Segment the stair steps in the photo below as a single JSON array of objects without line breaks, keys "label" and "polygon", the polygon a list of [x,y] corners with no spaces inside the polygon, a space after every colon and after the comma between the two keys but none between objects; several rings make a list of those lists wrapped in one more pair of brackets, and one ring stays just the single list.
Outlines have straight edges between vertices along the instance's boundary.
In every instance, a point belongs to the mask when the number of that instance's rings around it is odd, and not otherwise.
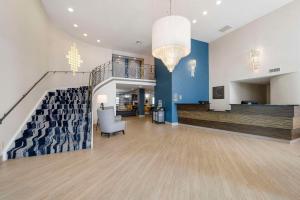
[{"label": "stair steps", "polygon": [[27,122],[20,135],[15,141],[7,153],[8,159],[12,159],[58,153],[90,148],[91,146],[91,114],[88,108],[88,87],[81,87],[79,88],[71,88],[64,90],[56,90],[47,94],[42,101],[40,107],[32,114],[30,121]]}]

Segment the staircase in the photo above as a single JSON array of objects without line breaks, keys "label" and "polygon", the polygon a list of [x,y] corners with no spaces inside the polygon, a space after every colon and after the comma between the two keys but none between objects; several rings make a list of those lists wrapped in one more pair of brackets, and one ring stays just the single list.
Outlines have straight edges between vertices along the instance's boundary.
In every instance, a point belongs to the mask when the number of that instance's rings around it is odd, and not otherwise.
[{"label": "staircase", "polygon": [[64,90],[57,90],[54,92],[50,92],[46,95],[38,109],[36,110],[31,119],[26,125],[20,135],[15,141],[9,149],[10,149],[7,153],[8,159],[12,159],[24,157],[28,157],[49,154],[80,150],[81,149],[87,149],[91,147],[91,112],[89,108],[90,101],[89,100],[89,96],[88,87],[81,87],[79,88],[71,88]]}]

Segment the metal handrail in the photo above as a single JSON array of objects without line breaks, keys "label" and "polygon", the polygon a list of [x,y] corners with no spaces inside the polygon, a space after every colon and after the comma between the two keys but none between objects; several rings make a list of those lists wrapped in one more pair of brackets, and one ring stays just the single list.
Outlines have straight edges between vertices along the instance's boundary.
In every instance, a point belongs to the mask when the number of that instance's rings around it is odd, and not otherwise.
[{"label": "metal handrail", "polygon": [[139,79],[148,80],[154,80],[155,78],[155,67],[156,66],[147,64],[134,67],[133,68],[128,66],[127,70],[126,67],[121,65],[122,66],[115,66],[113,62],[109,61],[109,62],[105,63],[94,68],[91,73],[90,78],[90,85],[92,90],[100,83],[107,79],[112,77],[125,78]]},{"label": "metal handrail", "polygon": [[[1,125],[7,116],[21,103],[24,99],[38,84],[50,73],[74,73],[71,71],[48,71],[36,82],[35,82],[33,86],[25,93],[24,93],[20,99],[5,113],[4,114],[2,118],[0,118],[0,125]],[[91,73],[89,72],[75,72],[78,73]]]},{"label": "metal handrail", "polygon": [[[137,79],[154,80],[155,70],[155,66],[146,64],[145,65],[141,65],[138,70],[139,70],[139,76],[135,77],[130,77],[129,73],[119,74],[115,73],[116,71],[112,61],[103,64],[96,67],[90,72],[75,72],[78,73],[89,73],[89,92],[88,96],[89,102],[88,109],[91,109],[91,105],[92,92],[95,86],[102,82],[108,78],[112,77],[133,78]],[[48,71],[36,82],[35,82],[33,86],[24,94],[22,96],[3,116],[0,120],[0,126],[6,118],[23,100],[49,73],[74,73],[71,71]],[[145,78],[145,70],[148,69],[149,78]]]}]

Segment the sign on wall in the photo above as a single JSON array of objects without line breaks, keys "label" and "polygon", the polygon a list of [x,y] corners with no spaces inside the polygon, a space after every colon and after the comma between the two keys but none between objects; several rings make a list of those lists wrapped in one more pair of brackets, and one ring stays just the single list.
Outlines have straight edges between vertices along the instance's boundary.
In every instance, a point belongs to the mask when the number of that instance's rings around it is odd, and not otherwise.
[{"label": "sign on wall", "polygon": [[217,87],[213,87],[213,99],[224,99],[224,86],[219,86]]}]

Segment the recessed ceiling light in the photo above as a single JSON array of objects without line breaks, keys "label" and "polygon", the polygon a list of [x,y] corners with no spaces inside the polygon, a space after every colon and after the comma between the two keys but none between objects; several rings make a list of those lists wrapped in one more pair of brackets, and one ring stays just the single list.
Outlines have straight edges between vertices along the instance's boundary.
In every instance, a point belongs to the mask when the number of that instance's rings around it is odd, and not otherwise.
[{"label": "recessed ceiling light", "polygon": [[194,19],[192,21],[193,24],[197,23],[197,21],[198,20]]},{"label": "recessed ceiling light", "polygon": [[203,11],[202,15],[203,14],[205,17],[208,13],[208,11]]},{"label": "recessed ceiling light", "polygon": [[70,7],[69,9],[68,7],[68,11],[72,13],[74,12],[74,9]]},{"label": "recessed ceiling light", "polygon": [[216,3],[216,5],[218,5],[222,4],[222,1],[221,0],[217,0]]},{"label": "recessed ceiling light", "polygon": [[98,39],[97,42],[98,43],[102,42]]},{"label": "recessed ceiling light", "polygon": [[84,33],[83,36],[87,37],[89,35],[86,33]]},{"label": "recessed ceiling light", "polygon": [[73,25],[76,29],[78,26],[77,24],[73,24]]}]

